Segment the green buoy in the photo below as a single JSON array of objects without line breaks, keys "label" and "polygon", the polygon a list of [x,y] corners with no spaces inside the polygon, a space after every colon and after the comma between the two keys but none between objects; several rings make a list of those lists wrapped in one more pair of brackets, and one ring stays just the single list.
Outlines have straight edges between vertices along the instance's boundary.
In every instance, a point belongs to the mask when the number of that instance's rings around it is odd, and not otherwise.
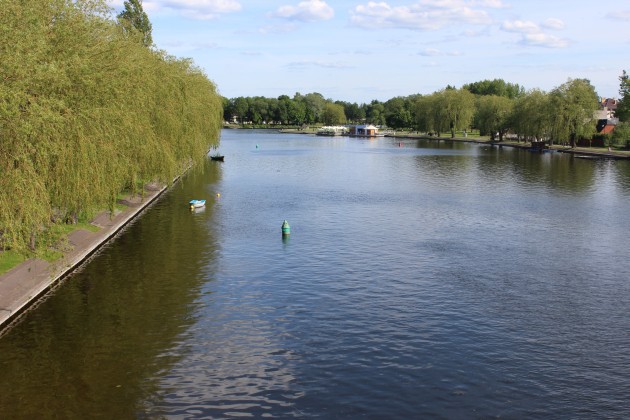
[{"label": "green buoy", "polygon": [[282,235],[285,236],[290,234],[290,228],[289,224],[285,219],[282,225]]}]

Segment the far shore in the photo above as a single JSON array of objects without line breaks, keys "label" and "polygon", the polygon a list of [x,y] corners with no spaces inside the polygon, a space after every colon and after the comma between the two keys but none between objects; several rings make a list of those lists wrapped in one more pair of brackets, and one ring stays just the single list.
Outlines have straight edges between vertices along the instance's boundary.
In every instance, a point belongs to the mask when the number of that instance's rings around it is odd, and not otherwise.
[{"label": "far shore", "polygon": [[[390,133],[385,135],[385,137],[403,139],[420,139],[440,141],[454,141],[481,144],[499,147],[511,147],[523,149],[531,149],[531,142],[525,141],[504,140],[502,141],[491,141],[488,136],[470,135],[465,135],[460,132],[455,137],[447,136],[432,136],[425,133],[404,131]],[[630,159],[630,150],[625,150],[617,148],[587,147],[577,147],[573,148],[569,146],[555,144],[544,148],[546,150],[577,155],[582,155],[594,157],[616,159]],[[318,127],[296,128],[264,127],[255,127],[255,129],[260,129],[275,130],[281,133],[313,135],[317,132]],[[244,127],[231,125],[223,128],[238,129],[254,129],[254,127]]]}]

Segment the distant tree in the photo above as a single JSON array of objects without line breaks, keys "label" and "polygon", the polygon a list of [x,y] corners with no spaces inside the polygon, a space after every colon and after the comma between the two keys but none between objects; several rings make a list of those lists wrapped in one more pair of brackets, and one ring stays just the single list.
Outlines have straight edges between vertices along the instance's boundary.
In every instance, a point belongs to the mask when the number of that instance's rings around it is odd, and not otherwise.
[{"label": "distant tree", "polygon": [[341,105],[329,102],[324,105],[324,109],[321,118],[322,122],[326,125],[331,125],[346,124],[346,117],[344,111],[344,107]]},{"label": "distant tree", "polygon": [[448,125],[451,132],[451,137],[455,137],[455,132],[469,127],[473,118],[475,110],[475,96],[466,89],[447,89],[443,91],[442,117]]},{"label": "distant tree", "polygon": [[282,124],[289,124],[289,111],[291,107],[291,103],[292,101],[290,97],[286,95],[282,95],[278,97],[277,109],[276,107],[274,115],[274,120]]},{"label": "distant tree", "polygon": [[462,88],[467,90],[476,95],[492,95],[510,98],[511,99],[515,99],[525,94],[524,88],[523,88],[517,84],[507,83],[502,79],[496,79],[492,80],[485,80],[463,85]]},{"label": "distant tree", "polygon": [[504,134],[508,131],[510,122],[510,117],[514,101],[504,96],[487,95],[477,97],[477,102],[475,118],[476,125],[482,135],[489,133],[492,141],[494,141],[497,132],[499,136],[499,141],[502,141]]},{"label": "distant tree", "polygon": [[356,123],[360,123],[362,121],[366,118],[365,108],[361,107],[356,103],[343,103],[344,109],[345,114],[348,120]]},{"label": "distant tree", "polygon": [[554,114],[553,124],[551,126],[551,130],[552,138],[558,141],[568,141],[573,148],[579,139],[590,139],[595,132],[596,127],[594,113],[599,107],[599,98],[594,88],[587,79],[569,79],[567,82],[556,88],[550,94],[552,107]]},{"label": "distant tree", "polygon": [[549,94],[537,89],[526,93],[515,101],[510,118],[510,124],[512,128],[518,135],[519,139],[543,139],[548,138],[551,128],[551,120],[555,117],[555,112],[551,106]]},{"label": "distant tree", "polygon": [[276,119],[276,115],[278,114],[279,102],[279,100],[275,98],[271,98],[267,99],[267,108],[268,115],[266,120],[268,124],[276,124],[281,121]]},{"label": "distant tree", "polygon": [[311,124],[319,121],[326,102],[326,99],[319,93],[309,93],[305,95],[296,92],[292,101],[301,103],[300,109],[301,107],[304,112],[302,119],[302,123]]},{"label": "distant tree", "polygon": [[427,96],[423,96],[416,98],[412,113],[415,124],[418,131],[423,131],[429,133],[435,133],[439,136],[450,128],[445,114],[444,101],[445,91],[442,90]]},{"label": "distant tree", "polygon": [[306,123],[307,112],[307,108],[305,102],[301,100],[294,100],[288,102],[288,115],[289,123],[291,124],[300,126]]},{"label": "distant tree", "polygon": [[366,116],[367,122],[377,125],[385,125],[386,123],[384,110],[384,105],[377,100],[373,100],[370,104],[366,106]]},{"label": "distant tree", "polygon": [[127,0],[123,2],[125,10],[118,15],[118,18],[124,29],[128,31],[133,29],[139,32],[142,36],[142,42],[144,46],[149,47],[153,44],[152,37],[152,26],[147,15],[143,10],[142,5],[142,0]]},{"label": "distant tree", "polygon": [[615,117],[619,118],[622,122],[630,122],[630,79],[625,69],[622,74],[619,78],[620,82],[619,95],[620,93],[620,100],[618,101],[617,108],[615,112]]},{"label": "distant tree", "polygon": [[231,104],[232,106],[232,101],[229,99],[225,97],[221,97],[222,102],[223,106],[223,120],[227,122],[230,122],[232,118],[232,109]]},{"label": "distant tree", "polygon": [[417,131],[430,132],[433,128],[431,127],[429,115],[430,115],[430,109],[431,105],[429,100],[431,96],[423,96],[416,99],[413,104],[412,115],[414,127]]},{"label": "distant tree", "polygon": [[397,97],[391,99],[384,103],[384,108],[385,118],[387,126],[396,129],[408,128],[412,126],[411,101],[407,98],[401,97]]},{"label": "distant tree", "polygon": [[630,148],[630,122],[620,122],[615,128],[612,134],[612,138],[613,144],[619,145],[623,145]]},{"label": "distant tree", "polygon": [[233,100],[233,116],[237,117],[239,123],[243,124],[247,119],[248,112],[249,108],[249,104],[247,98],[243,97],[238,97]]}]

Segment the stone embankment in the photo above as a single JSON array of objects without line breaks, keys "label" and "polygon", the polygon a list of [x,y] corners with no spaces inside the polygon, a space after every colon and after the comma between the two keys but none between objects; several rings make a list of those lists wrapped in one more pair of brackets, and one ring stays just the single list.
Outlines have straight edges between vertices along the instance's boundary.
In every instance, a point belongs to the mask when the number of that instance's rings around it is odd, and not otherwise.
[{"label": "stone embankment", "polygon": [[69,234],[68,238],[69,250],[65,252],[62,258],[54,262],[50,263],[44,260],[35,258],[27,260],[0,276],[0,335],[8,329],[26,310],[43,297],[69,274],[87,260],[106,243],[110,240],[152,203],[166,190],[167,186],[151,184],[145,187],[144,196],[135,195],[119,201],[126,206],[123,210],[117,210],[113,215],[108,212],[101,213],[90,222],[100,229],[96,232],[80,229]]}]

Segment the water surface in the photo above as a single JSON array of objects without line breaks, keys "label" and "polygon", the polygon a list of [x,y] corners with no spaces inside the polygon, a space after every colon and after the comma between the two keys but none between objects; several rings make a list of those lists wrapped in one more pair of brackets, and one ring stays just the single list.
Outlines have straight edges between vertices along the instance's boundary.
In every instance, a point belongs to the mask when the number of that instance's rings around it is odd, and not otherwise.
[{"label": "water surface", "polygon": [[[630,166],[627,162],[579,160],[562,154],[535,154],[519,150],[443,141],[329,138],[251,130],[229,130],[222,133],[221,148],[225,163],[208,161],[204,169],[190,173],[0,341],[0,418],[69,417],[144,418],[318,417],[323,418],[623,418],[629,416],[630,386],[630,262],[627,257],[630,210]],[[191,213],[186,204],[192,198],[207,198],[206,210]],[[280,226],[285,218],[292,225],[290,238],[282,239]]]}]

